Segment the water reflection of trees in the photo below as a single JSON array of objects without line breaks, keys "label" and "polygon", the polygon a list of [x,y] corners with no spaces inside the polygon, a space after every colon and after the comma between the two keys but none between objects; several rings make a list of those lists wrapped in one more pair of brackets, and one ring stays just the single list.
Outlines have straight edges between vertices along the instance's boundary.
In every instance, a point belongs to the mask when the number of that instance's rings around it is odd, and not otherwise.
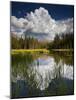
[{"label": "water reflection of trees", "polygon": [[[46,76],[44,80],[43,81],[42,75],[37,71],[39,70],[34,69],[36,68],[32,66],[35,66],[31,63],[33,62],[35,58],[30,54],[18,54],[20,55],[16,55],[12,56],[12,71],[11,80],[12,90],[11,88],[12,92],[12,98],[23,97],[41,96],[45,96],[58,95],[73,94],[73,81],[62,77],[64,74],[64,60],[59,60],[62,58],[54,57],[56,64],[55,63],[53,67],[55,68],[54,69],[52,73],[51,73],[49,69],[47,73],[49,74],[46,74],[45,72],[45,76]],[[44,87],[43,91],[42,89],[41,91],[40,87],[41,86],[43,82],[45,82]],[[37,62],[37,67],[39,66],[39,62]],[[68,84],[69,83],[72,85],[68,86]]]},{"label": "water reflection of trees", "polygon": [[60,63],[59,62],[62,58],[63,63],[67,64],[68,65],[74,65],[74,56],[73,52],[52,52],[52,55],[50,54],[53,58],[54,57],[56,63]]},{"label": "water reflection of trees", "polygon": [[[34,77],[35,77],[36,72],[35,72],[31,69],[30,70],[31,75],[30,73],[29,75],[29,64],[31,68],[31,64],[32,63],[34,59],[32,55],[30,54],[22,54],[24,55],[20,54],[16,54],[18,55],[12,55],[12,59],[11,57],[12,61],[12,67],[11,72],[12,70],[11,80],[11,84],[12,86],[11,91],[12,95],[10,96],[13,98],[24,97],[28,96],[27,97],[35,95],[33,96],[36,96],[38,94],[39,90],[38,88],[37,90],[37,83]],[[23,94],[20,92],[23,91]],[[26,92],[27,90],[27,94]],[[25,89],[22,89],[23,88]]]}]

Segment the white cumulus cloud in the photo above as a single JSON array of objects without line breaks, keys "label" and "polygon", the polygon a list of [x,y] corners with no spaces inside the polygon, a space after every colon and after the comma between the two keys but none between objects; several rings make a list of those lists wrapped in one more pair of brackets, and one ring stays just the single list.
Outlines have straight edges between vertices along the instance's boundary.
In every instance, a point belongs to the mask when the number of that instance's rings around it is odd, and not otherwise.
[{"label": "white cumulus cloud", "polygon": [[[27,34],[27,35],[29,34],[35,36],[37,38],[44,39],[52,40],[54,38],[55,34],[67,33],[72,32],[73,32],[73,18],[69,18],[65,20],[58,20],[58,21],[52,18],[52,17],[46,9],[42,7],[38,8],[40,9],[35,9],[35,10],[33,13],[31,10],[31,12],[27,14],[25,18],[16,18],[15,16],[11,16],[11,32],[13,32],[17,34],[18,35],[23,34]],[[42,35],[42,38],[41,37]]]}]

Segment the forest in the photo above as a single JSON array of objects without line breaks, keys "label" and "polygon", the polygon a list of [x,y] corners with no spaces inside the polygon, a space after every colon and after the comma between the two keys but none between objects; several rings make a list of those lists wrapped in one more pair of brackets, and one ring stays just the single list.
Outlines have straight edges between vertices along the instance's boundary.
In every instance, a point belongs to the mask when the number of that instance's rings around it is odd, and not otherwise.
[{"label": "forest", "polygon": [[65,34],[57,35],[59,34],[57,34],[54,39],[53,41],[48,44],[48,49],[73,49],[74,47],[74,34],[72,33],[68,33],[70,34],[67,33]]},{"label": "forest", "polygon": [[39,41],[36,39],[32,37],[28,36],[27,38],[26,34],[24,38],[22,36],[20,37],[19,38],[13,35],[12,36],[11,40],[12,38],[12,46],[11,44],[13,50],[14,49],[39,49],[46,48],[47,44],[46,42]]},{"label": "forest", "polygon": [[65,34],[58,34],[60,35],[56,34],[56,37],[55,35],[54,40],[49,42],[47,41],[40,41],[33,37],[28,36],[27,38],[26,34],[24,38],[21,36],[22,37],[18,37],[14,35],[13,34],[11,40],[12,38],[12,46],[11,44],[12,47],[10,48],[15,49],[44,49],[44,48],[49,50],[54,49],[73,49],[74,47],[74,34],[72,33],[68,33],[70,34],[67,33]]}]

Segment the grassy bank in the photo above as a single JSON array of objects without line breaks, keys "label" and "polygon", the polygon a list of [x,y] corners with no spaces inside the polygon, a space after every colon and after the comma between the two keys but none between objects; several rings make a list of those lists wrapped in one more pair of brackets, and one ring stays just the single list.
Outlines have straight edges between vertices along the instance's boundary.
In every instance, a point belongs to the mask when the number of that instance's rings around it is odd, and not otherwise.
[{"label": "grassy bank", "polygon": [[25,53],[49,53],[49,50],[45,49],[12,49],[11,52],[12,54]]},{"label": "grassy bank", "polygon": [[25,53],[49,53],[51,51],[58,52],[73,52],[75,50],[71,49],[52,49],[49,51],[50,50],[44,49],[12,49],[11,52],[12,54]]},{"label": "grassy bank", "polygon": [[56,51],[65,52],[71,51],[72,52],[75,50],[71,49],[52,49],[52,51]]}]

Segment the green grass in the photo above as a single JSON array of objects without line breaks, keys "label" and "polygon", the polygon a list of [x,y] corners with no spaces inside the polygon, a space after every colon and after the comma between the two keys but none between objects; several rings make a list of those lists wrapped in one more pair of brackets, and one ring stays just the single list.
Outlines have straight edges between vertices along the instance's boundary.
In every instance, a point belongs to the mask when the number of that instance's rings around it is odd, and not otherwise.
[{"label": "green grass", "polygon": [[25,53],[49,53],[49,50],[45,49],[12,49],[11,52],[12,54]]},{"label": "green grass", "polygon": [[67,51],[65,52],[71,51],[75,51],[72,49],[53,49],[51,50],[56,51],[64,52]]}]

